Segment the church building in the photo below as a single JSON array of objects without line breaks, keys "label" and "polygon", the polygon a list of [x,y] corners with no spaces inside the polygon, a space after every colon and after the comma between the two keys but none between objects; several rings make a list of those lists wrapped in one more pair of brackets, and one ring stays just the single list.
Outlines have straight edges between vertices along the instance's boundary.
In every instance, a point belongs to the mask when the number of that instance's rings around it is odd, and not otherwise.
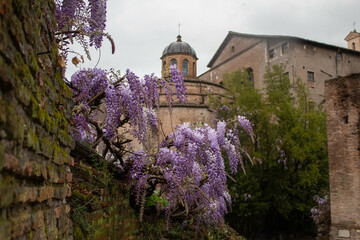
[{"label": "church building", "polygon": [[259,35],[234,32],[230,31],[221,44],[208,64],[209,70],[197,77],[199,80],[208,81],[214,83],[221,84],[223,79],[223,74],[233,72],[240,69],[244,69],[253,75],[254,83],[255,88],[262,89],[265,87],[263,78],[266,68],[270,68],[275,65],[283,65],[291,83],[296,88],[296,80],[299,78],[309,86],[313,100],[317,103],[323,103],[325,91],[324,83],[326,80],[342,76],[347,76],[351,74],[360,72],[360,34],[353,30],[345,39],[348,43],[348,48],[340,47],[310,40],[297,37],[273,35]]},{"label": "church building", "polygon": [[170,65],[177,65],[178,69],[183,73],[187,96],[187,103],[185,104],[174,103],[170,114],[162,88],[160,91],[160,108],[158,114],[158,118],[161,123],[160,127],[164,134],[160,133],[158,141],[160,141],[167,135],[172,132],[174,127],[185,122],[192,124],[206,123],[213,127],[214,127],[215,115],[211,110],[209,104],[209,96],[214,95],[224,95],[224,88],[219,84],[211,82],[198,80],[197,75],[197,61],[198,59],[195,50],[187,43],[182,41],[182,37],[178,34],[176,41],[171,43],[164,49],[161,57],[162,77],[166,79],[170,74]]}]

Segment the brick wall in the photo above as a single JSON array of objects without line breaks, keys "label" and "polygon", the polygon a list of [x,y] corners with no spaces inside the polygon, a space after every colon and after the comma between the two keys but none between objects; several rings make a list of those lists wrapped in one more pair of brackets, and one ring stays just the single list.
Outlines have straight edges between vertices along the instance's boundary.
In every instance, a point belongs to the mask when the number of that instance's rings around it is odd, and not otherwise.
[{"label": "brick wall", "polygon": [[115,181],[112,175],[108,173],[107,168],[96,170],[97,163],[93,166],[70,156],[76,144],[68,133],[72,107],[72,94],[60,75],[62,70],[58,65],[58,52],[54,36],[55,12],[54,0],[0,0],[0,239],[131,239],[131,234],[137,231],[137,217],[129,206],[128,189],[119,181]]},{"label": "brick wall", "polygon": [[116,239],[121,240],[136,239],[139,233],[139,224],[137,215],[130,205],[130,187],[126,176],[118,172],[116,167],[108,164],[108,162],[100,158],[97,154],[87,150],[86,147],[76,144],[76,148],[71,153],[75,159],[75,164],[71,168],[73,176],[73,180],[71,184],[72,196],[68,199],[71,207],[71,213],[73,224],[73,233],[74,239]]},{"label": "brick wall", "polygon": [[360,156],[359,152],[360,148],[359,134],[360,120],[360,74],[356,74],[347,77],[330,80],[325,83],[328,145],[329,162],[330,188],[331,222],[330,239],[334,240],[343,239],[360,239],[360,199],[359,195],[360,189]]},{"label": "brick wall", "polygon": [[55,20],[54,15],[55,5],[53,0],[44,1],[2,0],[0,4],[0,239],[70,239],[72,234],[72,224],[69,216],[70,208],[66,198],[70,193],[69,184],[71,180],[70,165],[74,162],[69,153],[74,143],[68,132],[68,120],[71,115],[71,92],[66,86],[57,67],[57,49],[54,37],[54,28]]}]

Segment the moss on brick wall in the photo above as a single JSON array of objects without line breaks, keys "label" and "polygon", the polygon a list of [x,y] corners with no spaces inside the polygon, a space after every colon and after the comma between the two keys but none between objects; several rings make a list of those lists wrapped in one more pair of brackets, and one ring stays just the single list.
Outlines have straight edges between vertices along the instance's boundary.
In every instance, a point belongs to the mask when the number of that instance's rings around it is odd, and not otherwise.
[{"label": "moss on brick wall", "polygon": [[72,188],[72,194],[70,203],[72,208],[71,215],[74,226],[74,239],[138,239],[139,225],[136,213],[130,206],[129,187],[127,180],[120,180],[116,178],[116,172],[112,171],[111,165],[108,165],[107,162],[96,156],[91,154],[85,154],[86,157],[76,157],[75,164],[72,168],[73,177]]},{"label": "moss on brick wall", "polygon": [[62,70],[57,65],[57,48],[54,36],[55,13],[55,5],[53,0],[0,0],[0,239],[72,239],[72,225],[70,217],[70,207],[67,197],[70,192],[69,184],[70,166],[74,162],[69,154],[74,142],[70,136],[68,122],[71,112],[71,94],[60,74]]}]

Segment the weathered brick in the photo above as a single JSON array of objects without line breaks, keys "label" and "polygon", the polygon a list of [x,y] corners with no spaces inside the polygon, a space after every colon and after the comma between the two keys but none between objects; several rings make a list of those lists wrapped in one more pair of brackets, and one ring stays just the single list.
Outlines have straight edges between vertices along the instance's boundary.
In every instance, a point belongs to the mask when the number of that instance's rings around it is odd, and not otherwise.
[{"label": "weathered brick", "polygon": [[59,182],[59,178],[58,167],[55,165],[48,163],[47,167],[46,165],[49,181],[49,182],[53,183],[57,183]]},{"label": "weathered brick", "polygon": [[75,163],[74,162],[74,158],[70,157],[69,160],[68,165],[73,167]]},{"label": "weathered brick", "polygon": [[56,187],[54,190],[54,198],[57,199],[62,199],[66,198],[68,192],[68,188],[65,186],[63,187]]},{"label": "weathered brick", "polygon": [[54,195],[54,187],[48,186],[44,186],[39,188],[39,194],[37,200],[37,201],[41,202],[48,199],[52,198]]},{"label": "weathered brick", "polygon": [[0,221],[0,239],[5,240],[10,240],[11,238],[11,222],[7,220],[4,220]]},{"label": "weathered brick", "polygon": [[66,182],[71,183],[72,182],[73,174],[71,173],[66,173]]},{"label": "weathered brick", "polygon": [[24,203],[29,202],[33,202],[37,199],[38,195],[38,188],[36,187],[20,187],[15,190],[15,201],[18,202]]},{"label": "weathered brick", "polygon": [[19,164],[18,159],[14,156],[10,154],[5,153],[5,159],[3,167],[8,170],[11,171],[16,172],[19,168]]},{"label": "weathered brick", "polygon": [[40,228],[40,227],[44,226],[44,215],[43,211],[39,211],[31,215],[31,228],[35,230]]},{"label": "weathered brick", "polygon": [[54,209],[50,209],[45,212],[44,212],[46,227],[46,232],[48,239],[57,239],[58,237],[58,230],[56,224],[56,220],[55,213]]},{"label": "weathered brick", "polygon": [[62,213],[62,207],[60,206],[54,209],[55,213],[55,217],[58,218],[59,218]]},{"label": "weathered brick", "polygon": [[31,225],[31,218],[30,214],[26,211],[19,213],[18,216],[10,218],[11,224],[11,237],[15,239],[16,239],[24,235],[28,232],[30,231]]},{"label": "weathered brick", "polygon": [[0,141],[0,171],[3,169],[5,161],[5,154],[3,145],[3,141],[1,139]]}]

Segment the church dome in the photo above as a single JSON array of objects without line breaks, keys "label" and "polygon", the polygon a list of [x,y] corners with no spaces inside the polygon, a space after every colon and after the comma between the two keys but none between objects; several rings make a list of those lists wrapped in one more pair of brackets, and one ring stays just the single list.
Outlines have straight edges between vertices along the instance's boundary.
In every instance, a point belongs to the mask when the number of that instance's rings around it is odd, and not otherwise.
[{"label": "church dome", "polygon": [[168,54],[179,53],[191,54],[195,56],[195,58],[197,58],[195,50],[187,43],[186,42],[182,42],[181,37],[179,34],[177,37],[177,41],[170,44],[165,48],[162,54],[162,58],[166,55]]}]

